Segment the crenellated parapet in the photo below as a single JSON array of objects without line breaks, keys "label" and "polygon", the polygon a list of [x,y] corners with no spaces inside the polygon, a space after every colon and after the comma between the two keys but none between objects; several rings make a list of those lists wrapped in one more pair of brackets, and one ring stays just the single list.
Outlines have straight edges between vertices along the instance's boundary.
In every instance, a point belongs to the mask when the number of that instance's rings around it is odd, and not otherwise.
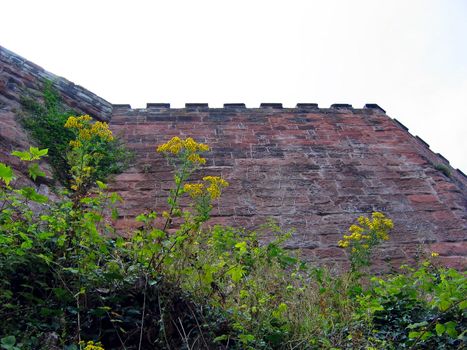
[{"label": "crenellated parapet", "polygon": [[[224,103],[223,108],[213,107],[209,107],[209,103],[186,103],[184,108],[171,108],[170,103],[147,103],[146,108],[132,108],[130,104],[113,104],[112,107],[113,114],[118,115],[124,114],[128,117],[134,115],[140,116],[145,114],[150,115],[155,118],[159,117],[167,121],[177,121],[177,118],[186,118],[181,115],[197,113],[200,121],[210,118],[215,114],[218,118],[231,116],[235,112],[257,117],[270,115],[272,113],[292,113],[296,115],[306,113],[333,114],[347,114],[368,115],[379,114],[386,115],[386,111],[377,104],[371,103],[367,103],[361,108],[355,108],[350,104],[333,104],[329,107],[321,107],[316,103],[297,103],[295,107],[284,107],[282,103],[261,103],[259,107],[251,107],[247,108],[245,103]],[[433,164],[446,166],[450,171],[455,180],[459,182],[461,186],[465,186],[466,175],[459,169],[455,169],[450,166],[450,162],[441,154],[432,151],[429,145],[421,137],[411,134],[406,126],[396,119],[390,118],[399,128],[407,132],[410,136],[416,140],[418,145],[423,145],[425,149],[420,149]],[[199,114],[201,112],[207,113],[206,116]]]}]

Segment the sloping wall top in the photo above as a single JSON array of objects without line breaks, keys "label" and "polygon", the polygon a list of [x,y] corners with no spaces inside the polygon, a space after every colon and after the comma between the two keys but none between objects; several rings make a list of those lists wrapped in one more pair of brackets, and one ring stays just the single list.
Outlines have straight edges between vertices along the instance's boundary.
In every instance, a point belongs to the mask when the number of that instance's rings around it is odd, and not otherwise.
[{"label": "sloping wall top", "polygon": [[57,90],[66,104],[72,108],[82,113],[88,114],[97,119],[102,120],[109,120],[112,112],[112,108],[111,104],[93,93],[63,78],[46,71],[37,65],[0,46],[0,104],[13,106],[19,104],[21,95],[26,95],[39,98],[42,94],[43,86],[46,81],[51,81],[53,85]]}]

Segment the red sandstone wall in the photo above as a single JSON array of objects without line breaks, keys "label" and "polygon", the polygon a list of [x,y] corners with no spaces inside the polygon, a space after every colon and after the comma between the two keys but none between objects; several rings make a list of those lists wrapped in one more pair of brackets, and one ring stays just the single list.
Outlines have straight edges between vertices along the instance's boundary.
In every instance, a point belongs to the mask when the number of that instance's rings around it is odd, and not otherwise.
[{"label": "red sandstone wall", "polygon": [[[162,157],[155,152],[155,146],[176,135],[191,136],[213,147],[205,172],[224,176],[231,184],[215,210],[213,222],[244,226],[253,228],[272,217],[286,229],[295,228],[296,232],[288,247],[301,248],[309,260],[344,261],[343,251],[336,247],[337,240],[358,215],[376,210],[383,211],[394,219],[396,227],[393,239],[378,252],[379,264],[390,258],[396,265],[416,253],[419,243],[425,242],[441,254],[441,259],[453,266],[465,268],[467,264],[467,180],[462,173],[451,168],[443,157],[432,152],[422,140],[411,136],[403,126],[390,118],[376,105],[369,105],[364,109],[354,109],[347,105],[334,105],[329,109],[320,109],[314,104],[302,104],[293,109],[284,109],[278,104],[266,104],[256,109],[246,109],[241,105],[228,105],[220,109],[211,109],[204,105],[189,105],[184,109],[171,109],[165,104],[148,104],[148,108],[133,110],[127,105],[112,105],[90,92],[48,72],[0,46],[0,162],[12,163],[18,172],[21,168],[10,155],[11,150],[29,147],[30,141],[18,123],[19,99],[24,94],[40,98],[45,79],[53,81],[63,100],[72,108],[102,120],[109,120],[112,113],[111,126],[115,133],[120,134],[137,155],[134,167],[116,177],[111,186],[125,197],[119,226],[123,229],[134,226],[133,216],[147,209],[163,209],[172,176]],[[451,178],[433,167],[443,163],[451,170]],[[46,183],[40,191],[47,192]]]},{"label": "red sandstone wall", "polygon": [[335,244],[357,216],[377,210],[385,213],[394,219],[396,229],[392,241],[385,244],[378,254],[381,263],[386,259],[391,259],[397,264],[414,255],[420,243],[430,243],[446,263],[459,267],[467,265],[466,177],[452,169],[453,175],[448,177],[433,167],[437,164],[448,164],[443,158],[432,153],[420,140],[413,137],[375,105],[367,105],[373,108],[355,109],[345,105],[336,105],[329,109],[319,109],[314,105],[302,105],[294,109],[284,109],[279,105],[268,105],[255,109],[244,109],[241,105],[218,109],[200,105],[189,105],[184,109],[171,109],[163,105],[151,105],[146,109],[131,110],[127,105],[115,106],[111,122],[112,130],[123,137],[129,146],[137,154],[135,167],[116,177],[112,185],[125,199],[120,227],[132,227],[133,217],[143,210],[164,208],[166,195],[171,183],[171,174],[163,158],[155,152],[155,146],[166,141],[175,135],[190,136],[211,146],[214,151],[209,155],[205,173],[221,175],[231,183],[214,212],[214,221],[253,228],[273,217],[284,229],[296,229],[290,248],[300,248],[309,260],[344,260],[343,252]]}]

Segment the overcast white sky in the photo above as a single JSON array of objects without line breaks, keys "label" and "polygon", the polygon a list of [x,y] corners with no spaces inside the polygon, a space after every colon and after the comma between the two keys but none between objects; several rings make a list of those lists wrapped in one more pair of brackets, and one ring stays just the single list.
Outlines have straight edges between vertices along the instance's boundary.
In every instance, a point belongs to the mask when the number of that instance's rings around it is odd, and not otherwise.
[{"label": "overcast white sky", "polygon": [[366,103],[376,103],[426,141],[435,152],[440,152],[455,166],[467,173],[467,0],[355,0],[261,1],[257,0],[125,1],[94,1],[4,0],[0,6],[0,44],[49,70],[86,88],[113,103],[129,103],[134,107],[144,107],[147,102],[170,102],[173,107],[182,107],[185,102],[208,102],[212,108],[227,102],[245,102],[249,108],[257,106],[262,102],[281,102],[288,108],[299,102],[319,103],[322,108],[334,103],[348,103],[360,108]]}]

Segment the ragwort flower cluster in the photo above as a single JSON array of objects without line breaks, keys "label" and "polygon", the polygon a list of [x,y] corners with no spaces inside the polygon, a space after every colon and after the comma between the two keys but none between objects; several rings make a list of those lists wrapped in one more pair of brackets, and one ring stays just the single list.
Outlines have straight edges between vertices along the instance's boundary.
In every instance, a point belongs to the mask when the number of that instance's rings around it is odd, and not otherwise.
[{"label": "ragwort flower cluster", "polygon": [[170,209],[164,217],[169,220],[175,214],[179,215],[180,211],[178,200],[181,195],[186,194],[193,199],[192,207],[196,210],[198,224],[207,220],[212,209],[212,201],[217,199],[221,196],[222,190],[229,185],[227,181],[218,176],[206,176],[202,178],[202,182],[191,183],[187,182],[191,175],[202,165],[206,163],[206,159],[200,155],[201,153],[209,151],[210,147],[205,144],[196,142],[193,138],[189,137],[185,139],[175,136],[165,143],[158,146],[156,150],[164,155],[170,164],[175,167],[174,178],[176,188],[170,191],[169,199],[167,199]]},{"label": "ragwort flower cluster", "polygon": [[193,138],[189,137],[185,139],[181,139],[176,136],[167,142],[157,147],[157,152],[162,153],[167,156],[177,156],[192,163],[196,165],[202,165],[206,163],[206,159],[200,156],[200,152],[205,152],[210,150],[209,146],[205,144],[201,143],[197,143]]},{"label": "ragwort flower cluster", "polygon": [[343,239],[338,242],[339,247],[348,248],[352,242],[362,242],[363,248],[369,248],[369,243],[373,241],[377,242],[389,240],[389,232],[393,227],[393,223],[391,219],[385,217],[385,215],[379,212],[373,212],[371,221],[368,217],[360,216],[358,219],[359,226],[355,224],[350,226],[349,230],[351,234],[349,235],[343,235]]},{"label": "ragwort flower cluster", "polygon": [[358,219],[358,224],[351,225],[349,229],[350,233],[349,235],[343,235],[343,239],[338,242],[339,247],[349,249],[351,261],[353,266],[359,266],[368,265],[371,249],[382,242],[389,240],[389,232],[394,228],[393,221],[380,212],[373,212],[371,218],[360,216]]},{"label": "ragwort flower cluster", "polygon": [[113,140],[113,135],[107,123],[98,121],[92,123],[92,118],[88,115],[70,116],[67,120],[64,126],[69,129],[74,133],[76,138],[70,141],[71,151],[68,155],[68,160],[71,167],[70,170],[72,177],[70,188],[75,191],[80,191],[88,186],[103,155],[99,152],[95,150],[91,152],[91,148],[95,147],[96,141],[105,143]]},{"label": "ragwort flower cluster", "polygon": [[97,121],[92,124],[92,118],[88,115],[83,115],[78,117],[70,116],[65,124],[65,128],[71,129],[76,135],[76,139],[69,142],[72,148],[82,147],[84,142],[89,141],[96,137],[103,141],[112,141],[113,137],[112,133],[109,129],[108,123]]},{"label": "ragwort flower cluster", "polygon": [[100,342],[89,341],[85,342],[86,341],[80,341],[79,343],[80,347],[83,347],[83,350],[104,350],[104,348]]},{"label": "ragwort flower cluster", "polygon": [[209,186],[206,189],[210,196],[212,200],[217,199],[221,194],[221,190],[229,185],[227,181],[217,176],[207,176],[203,177],[203,181],[205,181],[209,182]]},{"label": "ragwort flower cluster", "polygon": [[223,188],[228,187],[229,183],[225,180],[220,177],[216,176],[203,176],[203,181],[207,182],[206,184],[200,183],[189,183],[185,184],[183,188],[184,192],[188,194],[193,199],[204,196],[209,196],[212,201],[220,197]]}]

